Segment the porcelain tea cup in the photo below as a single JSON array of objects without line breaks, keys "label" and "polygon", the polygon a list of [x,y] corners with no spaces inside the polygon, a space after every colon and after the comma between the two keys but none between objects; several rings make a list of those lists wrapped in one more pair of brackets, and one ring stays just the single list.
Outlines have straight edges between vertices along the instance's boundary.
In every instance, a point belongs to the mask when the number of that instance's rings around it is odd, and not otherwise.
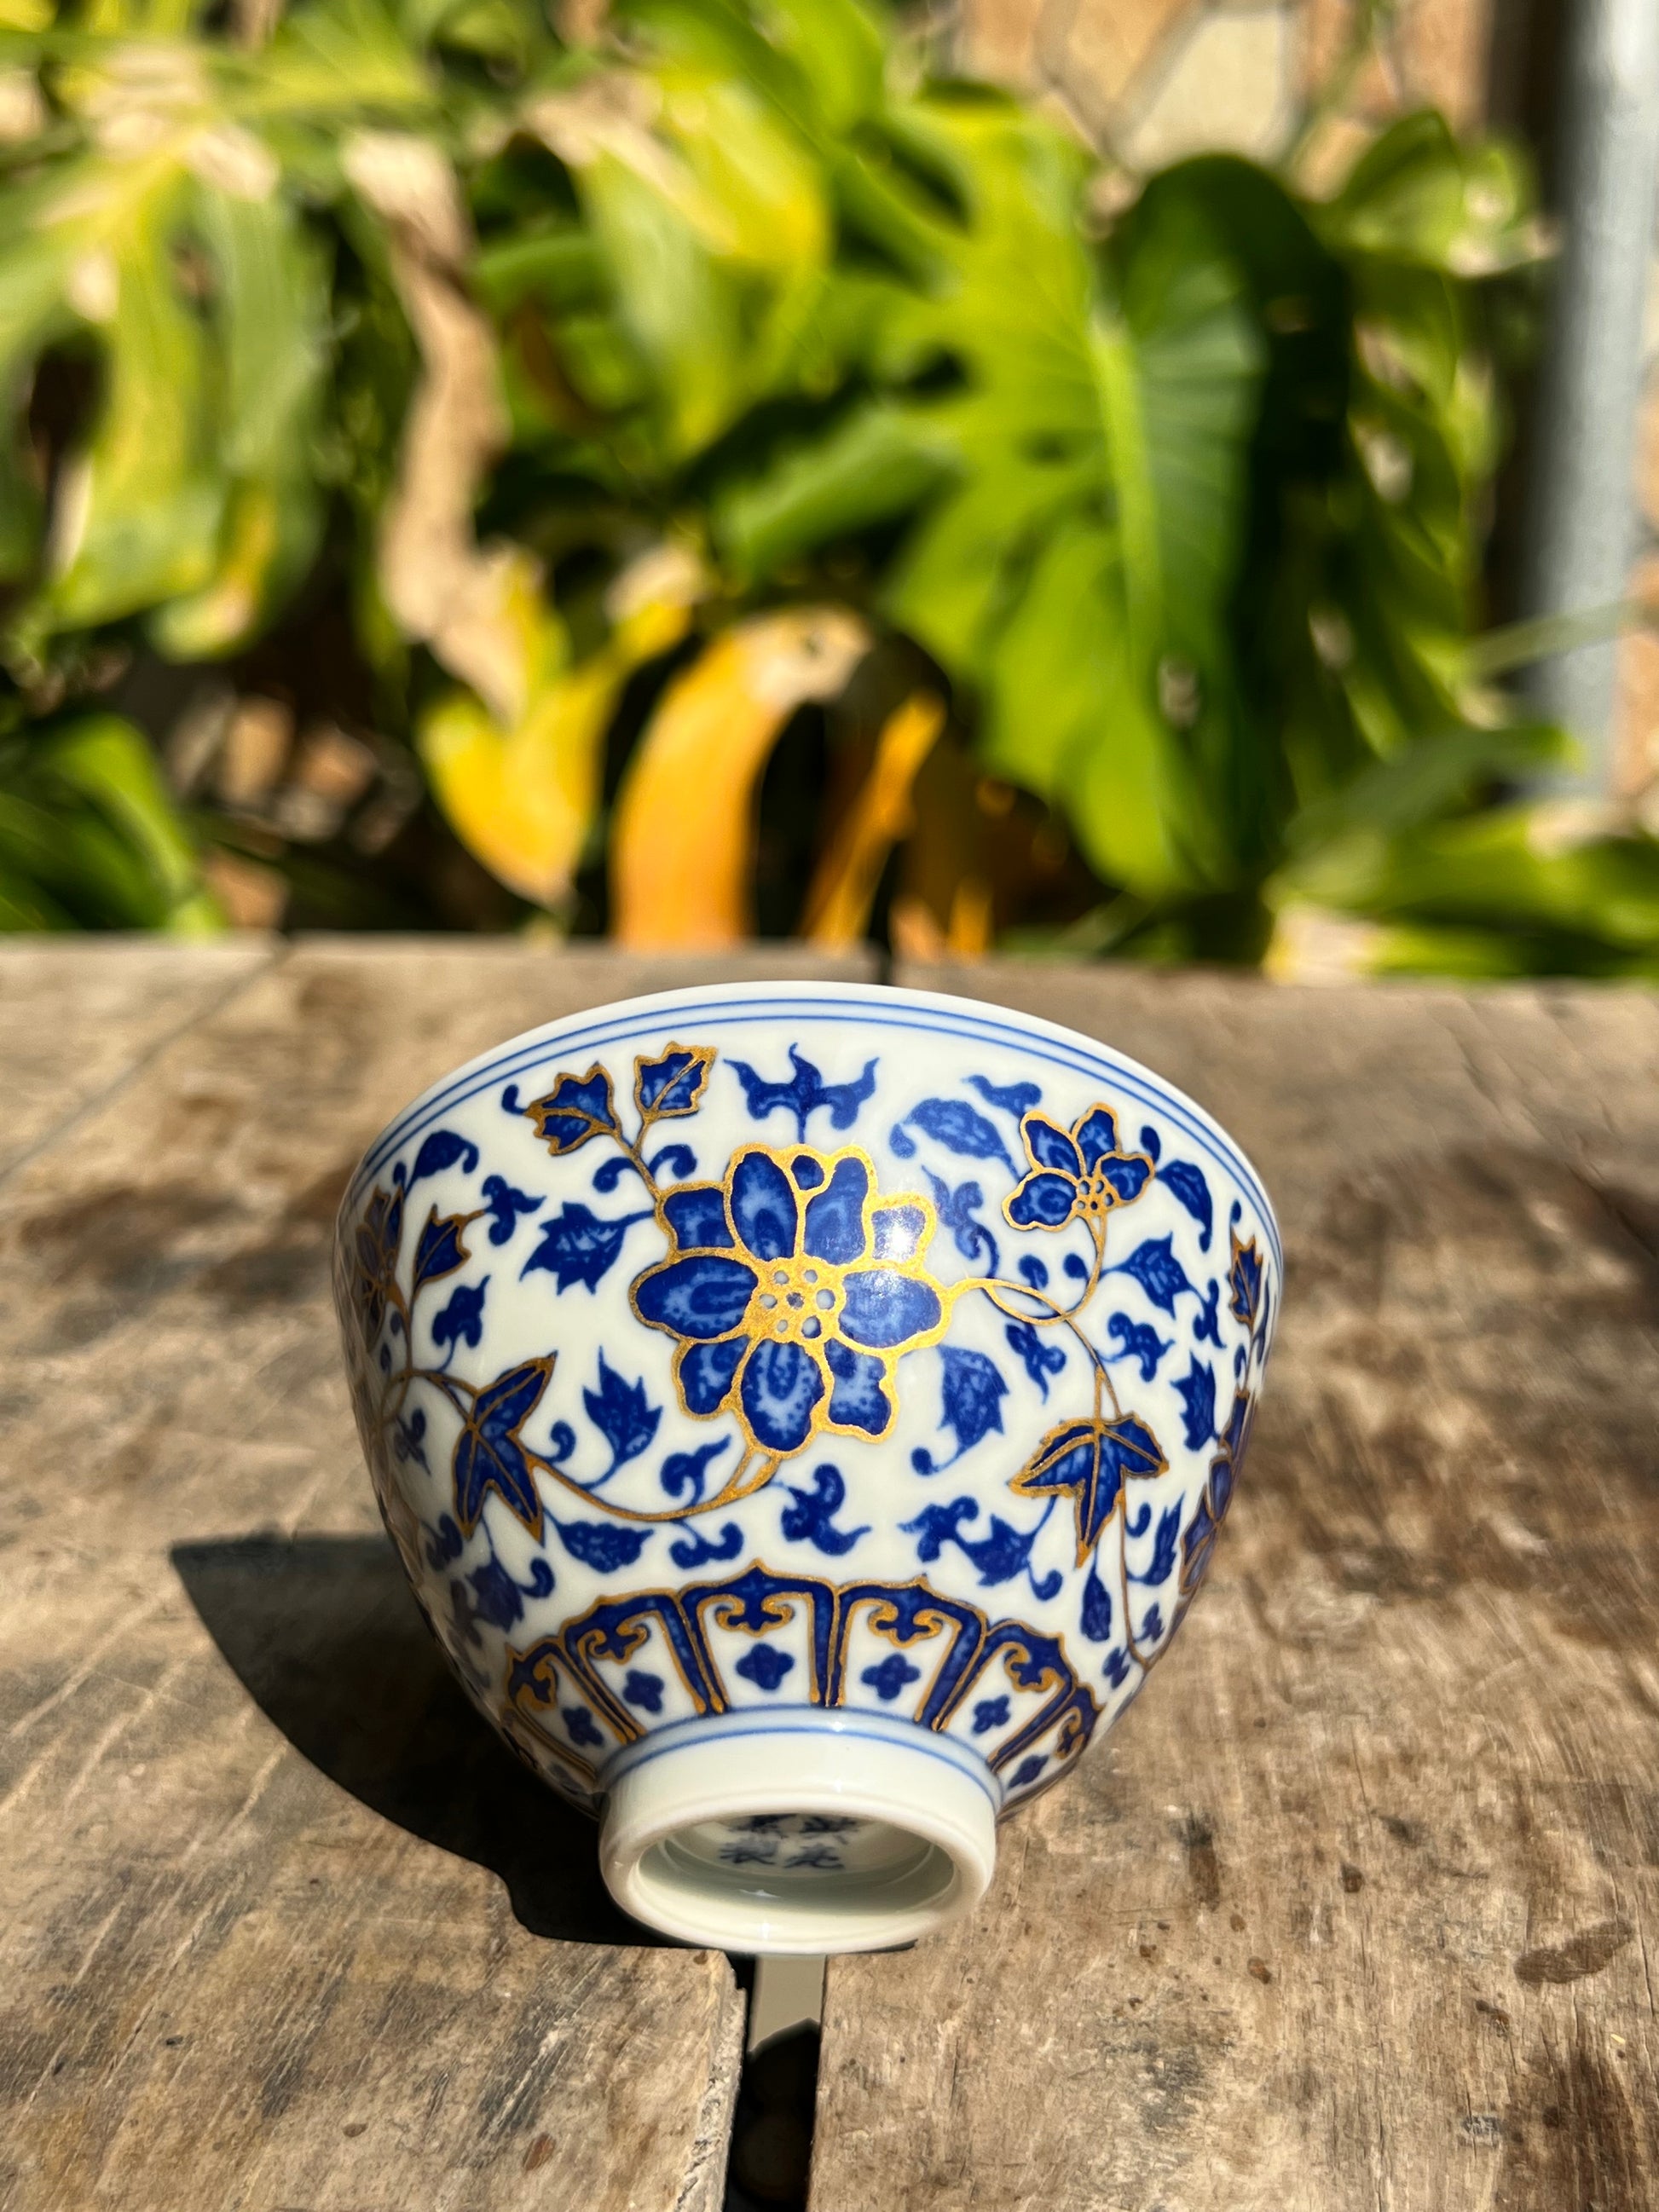
[{"label": "porcelain tea cup", "polygon": [[696,988],[599,1008],[521,1036],[437,1082],[368,1147],[340,1213],[334,1279],[356,1415],[381,1510],[423,1611],[473,1703],[548,1784],[599,1816],[604,1878],[630,1914],[684,1940],[745,1952],[841,1952],[902,1943],[974,1905],[992,1878],[999,1820],[1067,1775],[1122,1712],[1167,1648],[1204,1575],[1241,1467],[1279,1302],[1280,1243],[1260,1178],[1215,1121],[1170,1084],[1097,1041],[997,1006],[884,987],[805,983]]}]

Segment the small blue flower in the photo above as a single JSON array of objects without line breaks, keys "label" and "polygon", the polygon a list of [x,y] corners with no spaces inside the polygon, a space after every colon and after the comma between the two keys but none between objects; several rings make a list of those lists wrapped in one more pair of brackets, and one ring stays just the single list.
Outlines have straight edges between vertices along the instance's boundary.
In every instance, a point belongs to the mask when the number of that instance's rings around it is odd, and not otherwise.
[{"label": "small blue flower", "polygon": [[754,1682],[763,1692],[773,1692],[795,1665],[793,1656],[763,1644],[757,1645],[736,1663],[734,1672]]},{"label": "small blue flower", "polygon": [[1010,1788],[1021,1789],[1035,1782],[1048,1763],[1046,1757],[1034,1754],[1023,1760],[1010,1779]]},{"label": "small blue flower", "polygon": [[579,1744],[597,1748],[602,1746],[603,1739],[589,1712],[580,1705],[563,1708],[562,1716],[572,1741]]},{"label": "small blue flower", "polygon": [[623,1683],[623,1696],[628,1704],[654,1716],[661,1712],[664,1685],[660,1676],[643,1670],[631,1669]]},{"label": "small blue flower", "polygon": [[890,1702],[897,1698],[908,1684],[920,1679],[921,1670],[908,1662],[901,1653],[895,1651],[879,1662],[864,1669],[860,1677],[863,1683],[874,1689],[884,1702]]},{"label": "small blue flower", "polygon": [[1208,1570],[1219,1528],[1230,1505],[1240,1466],[1248,1445],[1254,1408],[1249,1392],[1237,1391],[1226,1425],[1218,1436],[1218,1450],[1209,1465],[1206,1483],[1196,1511],[1182,1538],[1181,1596],[1183,1607],[1195,1593]]},{"label": "small blue flower", "polygon": [[1062,1229],[1075,1218],[1091,1220],[1139,1199],[1153,1173],[1154,1163],[1144,1154],[1121,1150],[1115,1118],[1109,1108],[1099,1103],[1079,1119],[1069,1132],[1039,1113],[1028,1113],[1021,1121],[1021,1133],[1030,1165],[1003,1205],[1006,1219],[1016,1228]]},{"label": "small blue flower", "polygon": [[483,1565],[471,1573],[467,1578],[474,1593],[474,1606],[477,1618],[503,1631],[511,1628],[523,1614],[522,1595],[517,1583],[493,1554]]},{"label": "small blue flower", "polygon": [[981,1735],[1006,1723],[1010,1717],[1010,1700],[1006,1694],[979,1701],[975,1705],[972,1729],[974,1735]]}]

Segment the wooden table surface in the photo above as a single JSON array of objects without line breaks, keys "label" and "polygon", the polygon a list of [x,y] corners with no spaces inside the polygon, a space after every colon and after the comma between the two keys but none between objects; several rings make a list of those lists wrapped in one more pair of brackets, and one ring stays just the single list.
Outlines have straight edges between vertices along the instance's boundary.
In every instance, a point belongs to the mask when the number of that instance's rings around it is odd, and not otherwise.
[{"label": "wooden table surface", "polygon": [[[1213,1109],[1261,1166],[1279,1206],[1290,1266],[1284,1324],[1239,1504],[1184,1634],[1109,1747],[1004,1831],[997,1887],[975,1919],[902,1954],[830,1962],[811,2190],[819,2212],[1651,2212],[1659,2203],[1659,1000],[1625,990],[1286,990],[1248,981],[995,964],[900,977],[1049,1014],[1151,1061]],[[0,949],[0,2208],[44,2212],[718,2212],[738,2086],[745,2000],[727,1959],[659,1945],[609,1907],[587,1827],[520,1772],[449,1688],[380,1534],[337,1373],[324,1260],[334,1204],[359,1146],[429,1076],[513,1030],[585,1005],[711,973],[711,965],[449,940],[185,946],[86,940]],[[857,973],[770,947],[719,966],[726,974]]]}]

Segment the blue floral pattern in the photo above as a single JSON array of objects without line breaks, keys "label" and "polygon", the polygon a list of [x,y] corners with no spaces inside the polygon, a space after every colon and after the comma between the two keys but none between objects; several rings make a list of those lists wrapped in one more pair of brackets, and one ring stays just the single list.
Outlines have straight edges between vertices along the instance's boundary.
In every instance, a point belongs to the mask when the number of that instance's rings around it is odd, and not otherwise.
[{"label": "blue floral pattern", "polygon": [[1005,1215],[1013,1228],[1060,1230],[1074,1219],[1095,1220],[1115,1207],[1130,1205],[1141,1196],[1154,1172],[1154,1162],[1144,1154],[1120,1149],[1116,1118],[1109,1107],[1097,1103],[1066,1130],[1034,1110],[1023,1116],[1020,1133],[1030,1165],[1005,1202]]},{"label": "blue floral pattern", "polygon": [[[721,1030],[718,1003],[706,1030],[665,1037],[642,1018],[630,1065],[604,1047],[550,1061],[524,1052],[381,1148],[348,1203],[336,1260],[355,1405],[387,1521],[455,1665],[538,1769],[585,1802],[600,1788],[605,1758],[651,1727],[730,1705],[848,1702],[963,1736],[993,1768],[1005,1804],[1048,1786],[1138,1689],[1207,1573],[1243,1461],[1275,1313],[1280,1265],[1265,1202],[1245,1167],[1191,1114],[1171,1113],[1150,1080],[1034,1082],[1019,1050],[975,1064],[971,1014],[908,1089],[905,1055],[871,1049],[879,1018],[839,1033],[805,1005],[799,1032],[775,1051]],[[619,1641],[617,1678],[543,1622],[622,1584],[649,1626]],[[738,1607],[749,1645],[721,1659],[689,1593]],[[935,1637],[947,1620],[974,1696],[942,1697]],[[914,1562],[909,1579],[882,1584],[842,1577],[896,1550]],[[983,1610],[985,1590],[1020,1596],[1021,1617]],[[790,1642],[780,1623],[810,1618],[816,1643]],[[548,1695],[530,1694],[530,1650],[540,1650]],[[787,1471],[763,1517],[745,1504]]]},{"label": "blue floral pattern", "polygon": [[821,1427],[878,1438],[893,1420],[892,1370],[901,1355],[935,1339],[945,1323],[945,1299],[921,1264],[934,1224],[932,1206],[913,1194],[881,1200],[868,1157],[852,1150],[825,1155],[803,1148],[781,1155],[752,1146],[738,1152],[725,1184],[690,1185],[667,1194],[662,1206],[675,1250],[634,1283],[631,1302],[640,1320],[677,1338],[676,1376],[685,1410],[703,1418],[729,1410],[738,1414],[751,1450],[782,1457],[796,1454]]}]

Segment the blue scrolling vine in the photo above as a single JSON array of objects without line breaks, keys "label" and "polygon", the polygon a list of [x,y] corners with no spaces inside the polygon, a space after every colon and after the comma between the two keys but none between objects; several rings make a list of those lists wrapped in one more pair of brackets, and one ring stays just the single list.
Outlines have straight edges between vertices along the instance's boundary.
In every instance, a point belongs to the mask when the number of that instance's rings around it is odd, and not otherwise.
[{"label": "blue scrolling vine", "polygon": [[[1056,1510],[1069,1514],[1081,1577],[1079,1626],[1110,1682],[1150,1658],[1205,1572],[1248,1430],[1249,1362],[1268,1325],[1264,1264],[1231,1212],[1226,1275],[1190,1277],[1170,1233],[1144,1235],[1117,1257],[1117,1217],[1162,1188],[1195,1225],[1198,1254],[1210,1254],[1217,1226],[1208,1179],[1193,1161],[1169,1158],[1149,1126],[1131,1143],[1104,1101],[1066,1126],[1042,1113],[1037,1085],[966,1079],[975,1097],[923,1097],[889,1130],[888,1147],[927,1188],[885,1194],[867,1152],[837,1142],[877,1094],[877,1060],[834,1083],[794,1044],[784,1075],[726,1060],[757,1130],[783,1115],[794,1138],[741,1144],[712,1179],[700,1180],[695,1125],[717,1062],[714,1047],[678,1043],[636,1058],[626,1109],[605,1065],[562,1072],[534,1099],[507,1085],[500,1100],[559,1161],[596,1146],[592,1199],[550,1199],[489,1172],[473,1207],[417,1221],[410,1197],[424,1181],[477,1174],[480,1148],[458,1131],[438,1128],[369,1200],[356,1236],[356,1302],[363,1346],[379,1376],[375,1421],[387,1452],[430,1471],[428,1393],[448,1407],[454,1425],[446,1507],[428,1530],[430,1564],[445,1566],[483,1528],[489,1553],[451,1592],[459,1620],[508,1627],[553,1582],[545,1555],[521,1582],[498,1555],[484,1513],[492,1497],[529,1534],[601,1575],[635,1565],[661,1524],[682,1524],[667,1556],[683,1571],[738,1557],[748,1541],[741,1521],[720,1517],[819,1442],[877,1440],[892,1429],[916,1354],[936,1348],[940,1443],[909,1449],[913,1473],[933,1480],[1004,1433],[1008,1376],[991,1352],[944,1340],[963,1300],[988,1301],[1004,1346],[1044,1404],[1055,1389],[1071,1407],[1006,1478],[1010,1499],[1034,1509],[1023,1524],[963,1494],[927,1503],[899,1525],[924,1566],[954,1549],[984,1587],[1023,1580],[1040,1602],[1058,1594],[1063,1573],[1032,1562]],[[494,1271],[460,1281],[479,1235],[504,1259],[523,1222],[534,1239],[518,1279],[546,1279],[554,1297],[593,1296],[636,1245],[628,1296],[638,1322],[670,1337],[678,1413],[723,1424],[719,1437],[657,1453],[664,1413],[641,1376],[601,1351],[579,1395],[587,1435],[545,1411],[556,1350],[475,1381],[461,1370],[483,1346]],[[1121,1401],[1113,1370],[1150,1385],[1184,1334],[1187,1370],[1169,1374],[1186,1452],[1210,1457],[1199,1496],[1134,1505],[1133,1493],[1169,1472],[1152,1425]],[[872,1531],[848,1514],[842,1468],[825,1459],[783,1486],[781,1540],[843,1558]],[[1223,1316],[1234,1324],[1231,1409],[1218,1423],[1217,1368],[1199,1347],[1224,1355]],[[1131,1288],[1146,1317],[1119,1304],[1095,1316],[1108,1279]],[[947,1282],[933,1267],[947,1242],[971,1272]],[[562,1491],[584,1510],[549,1513],[544,1496]],[[1017,1248],[1007,1272],[993,1209]],[[999,1206],[985,1188],[993,1173],[1006,1185]],[[1053,1263],[1032,1245],[1057,1238]]]}]

